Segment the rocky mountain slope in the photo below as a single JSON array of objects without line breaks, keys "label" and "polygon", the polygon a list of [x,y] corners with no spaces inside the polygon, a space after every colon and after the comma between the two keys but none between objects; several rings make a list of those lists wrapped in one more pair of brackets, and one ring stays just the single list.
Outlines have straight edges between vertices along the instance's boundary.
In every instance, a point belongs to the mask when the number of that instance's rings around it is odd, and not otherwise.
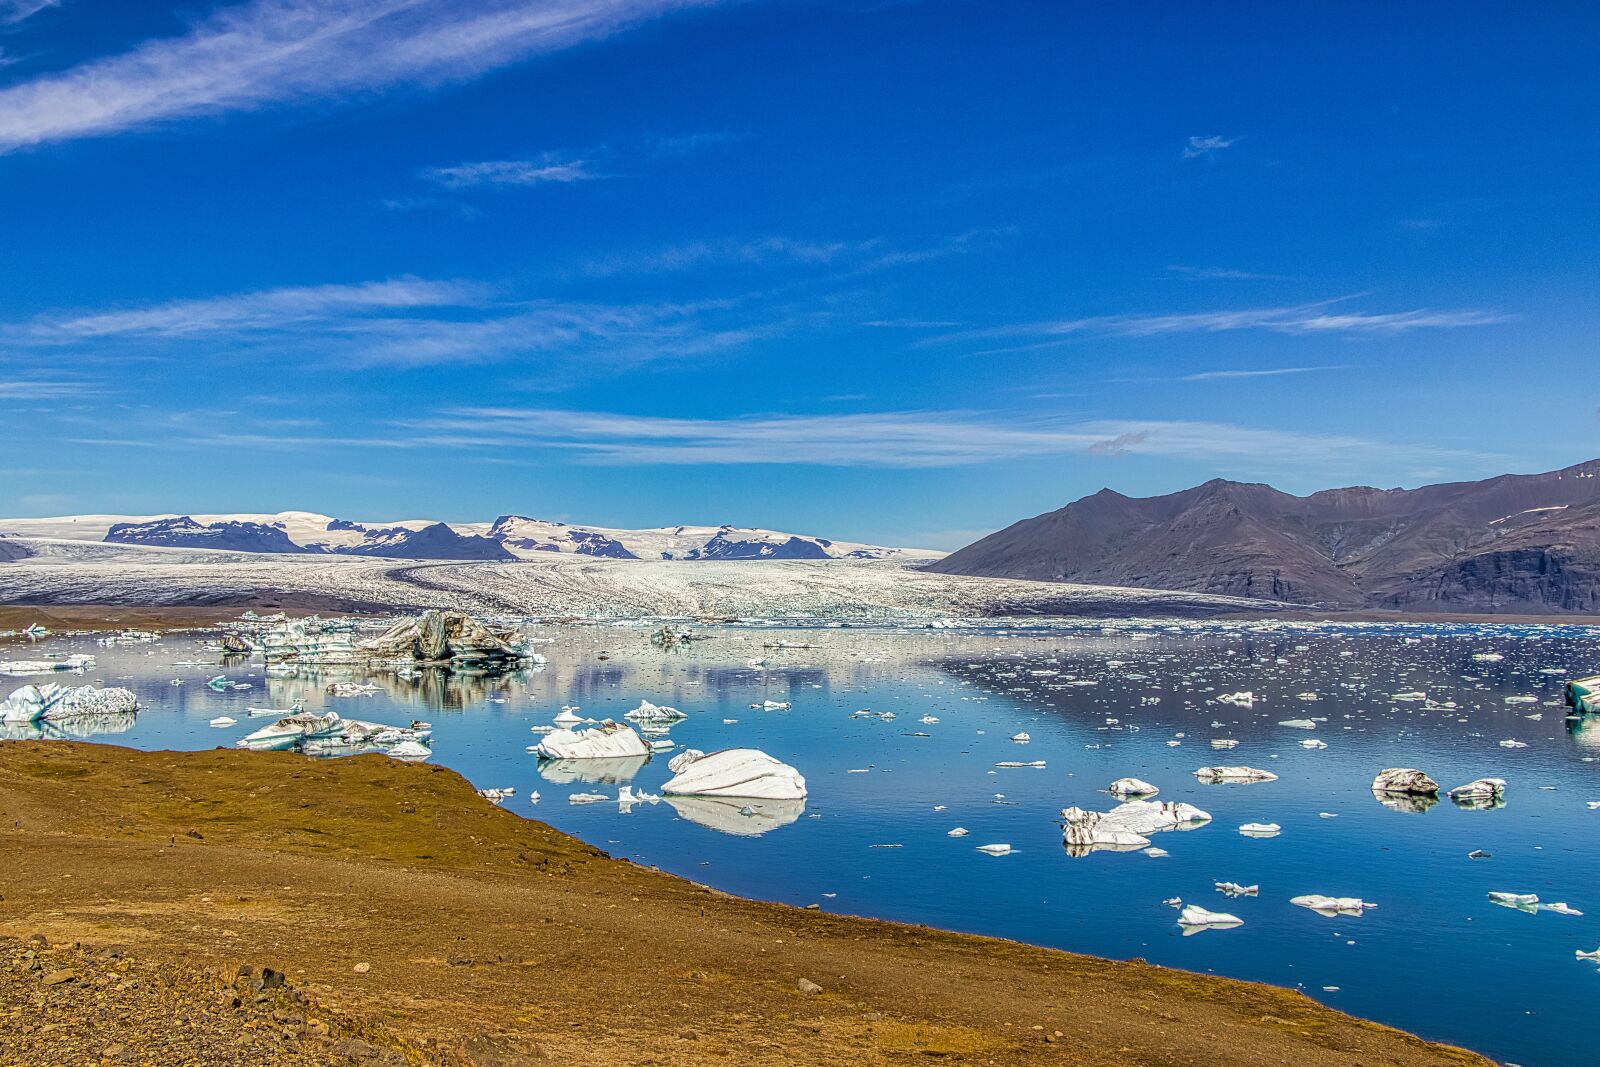
[{"label": "rocky mountain slope", "polygon": [[635,530],[580,526],[507,514],[490,523],[449,524],[424,518],[371,524],[298,510],[271,514],[128,516],[87,515],[37,519],[0,519],[0,535],[177,548],[207,548],[239,552],[358,555],[400,559],[465,560],[507,560],[539,558],[562,553],[610,559],[682,560],[871,559],[938,556],[937,552],[840,542],[818,537],[730,526],[682,526]]},{"label": "rocky mountain slope", "polygon": [[1487,612],[1600,613],[1600,460],[1560,470],[1406,489],[1343,488],[1297,497],[1265,485],[1216,480],[1167,496],[1131,499],[1108,489],[999,531],[933,564],[930,569],[943,574],[1111,584],[1267,598],[1334,607]]}]

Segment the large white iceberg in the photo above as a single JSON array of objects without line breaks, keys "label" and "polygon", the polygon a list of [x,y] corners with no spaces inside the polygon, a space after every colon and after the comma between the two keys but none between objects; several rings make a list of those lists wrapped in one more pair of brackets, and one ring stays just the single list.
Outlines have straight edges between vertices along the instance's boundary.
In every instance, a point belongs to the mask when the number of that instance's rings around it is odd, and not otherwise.
[{"label": "large white iceberg", "polygon": [[591,729],[577,731],[561,729],[547,733],[534,749],[536,754],[545,759],[612,759],[626,757],[649,756],[649,745],[629,726],[608,719]]},{"label": "large white iceberg", "polygon": [[1388,768],[1379,772],[1372,784],[1371,789],[1376,794],[1391,794],[1435,796],[1439,793],[1439,785],[1435,780],[1419,770],[1408,768]]},{"label": "large white iceberg", "polygon": [[1108,791],[1118,797],[1141,797],[1157,795],[1159,788],[1145,781],[1131,777],[1125,777],[1112,782]]},{"label": "large white iceberg", "polygon": [[707,754],[689,748],[671,760],[668,765],[675,775],[661,787],[665,795],[746,798],[772,800],[800,800],[807,796],[806,781],[796,769],[759,750],[749,749],[727,749]]},{"label": "large white iceberg", "polygon": [[641,723],[662,724],[675,722],[688,716],[678,709],[673,707],[657,705],[647,700],[641,700],[640,706],[624,714],[624,718]]},{"label": "large white iceberg", "polygon": [[1131,851],[1147,847],[1150,843],[1147,835],[1164,831],[1194,829],[1210,821],[1212,816],[1194,806],[1181,802],[1130,800],[1105,813],[1087,811],[1076,806],[1062,810],[1064,844],[1071,855],[1080,857],[1096,850],[1115,851]]},{"label": "large white iceberg", "polygon": [[260,751],[296,749],[311,755],[339,755],[372,750],[385,751],[409,742],[427,747],[433,729],[426,723],[414,722],[407,728],[341,717],[336,711],[321,715],[302,713],[286,716],[255,731],[236,742],[237,747]]},{"label": "large white iceberg", "polygon": [[1239,784],[1271,781],[1276,780],[1278,776],[1271,772],[1245,766],[1213,766],[1198,768],[1194,773],[1197,779],[1210,784]]},{"label": "large white iceberg", "polygon": [[63,687],[52,682],[42,686],[24,685],[0,703],[0,722],[11,724],[30,724],[42,722],[61,722],[78,718],[125,715],[138,711],[138,699],[132,691],[124,688],[100,688],[93,686]]},{"label": "large white iceberg", "polygon": [[89,654],[73,654],[59,660],[24,660],[0,662],[0,675],[11,676],[24,676],[50,674],[60,672],[84,672],[94,669],[96,665],[96,657]]}]

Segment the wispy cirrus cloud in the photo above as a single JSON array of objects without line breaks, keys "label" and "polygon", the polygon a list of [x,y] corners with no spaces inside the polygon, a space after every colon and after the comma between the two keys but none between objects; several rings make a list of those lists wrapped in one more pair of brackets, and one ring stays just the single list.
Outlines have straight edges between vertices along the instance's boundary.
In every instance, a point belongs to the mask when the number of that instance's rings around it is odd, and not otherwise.
[{"label": "wispy cirrus cloud", "polygon": [[61,0],[0,0],[0,27],[12,25],[21,22],[46,9],[59,6]]},{"label": "wispy cirrus cloud", "polygon": [[912,411],[841,414],[759,415],[717,419],[677,418],[549,409],[486,407],[455,408],[432,418],[405,423],[408,433],[396,441],[423,441],[444,447],[487,448],[542,446],[568,453],[581,462],[602,465],[697,465],[808,464],[845,467],[940,468],[1054,455],[1151,456],[1194,459],[1264,470],[1404,458],[1430,462],[1467,457],[1467,453],[1422,446],[1402,446],[1345,435],[1320,434],[1193,421],[1127,420],[1069,420],[962,411]]},{"label": "wispy cirrus cloud", "polygon": [[1320,365],[1312,366],[1248,369],[1228,369],[1197,372],[1182,376],[1179,380],[1189,382],[1288,376],[1335,371],[1350,369],[1348,365]]},{"label": "wispy cirrus cloud", "polygon": [[1287,276],[1229,268],[1215,267],[1201,267],[1186,265],[1171,265],[1166,268],[1168,272],[1190,280],[1282,281],[1287,280]]},{"label": "wispy cirrus cloud", "polygon": [[87,381],[61,378],[55,379],[20,379],[0,380],[0,399],[34,401],[76,399],[92,396],[102,391],[98,385]]},{"label": "wispy cirrus cloud", "polygon": [[[215,10],[181,36],[148,40],[125,52],[0,89],[0,151],[89,136],[105,136],[188,118],[221,115],[310,100],[336,100],[403,86],[431,87],[474,77],[512,62],[603,38],[669,12],[727,0],[251,0]],[[37,0],[11,0],[10,7],[21,13]]]},{"label": "wispy cirrus cloud", "polygon": [[1207,136],[1190,136],[1182,152],[1182,158],[1191,159],[1209,156],[1226,149],[1237,143],[1241,138],[1213,135]]},{"label": "wispy cirrus cloud", "polygon": [[1188,333],[1212,333],[1254,330],[1293,335],[1345,334],[1396,335],[1423,329],[1451,329],[1492,325],[1509,321],[1515,317],[1492,309],[1413,309],[1401,311],[1333,311],[1335,305],[1350,298],[1339,299],[1291,306],[1167,314],[1109,315],[1029,322],[946,334],[923,343],[948,343],[975,340],[1028,339],[1045,344],[1059,344],[1078,337],[1110,337],[1139,338]]},{"label": "wispy cirrus cloud", "polygon": [[726,350],[763,336],[770,327],[730,314],[733,302],[605,304],[513,298],[480,283],[406,277],[365,283],[289,287],[126,308],[47,314],[25,322],[0,324],[0,338],[20,352],[38,350],[54,354],[66,346],[86,356],[109,349],[125,355],[147,349],[169,358],[200,350],[208,357],[261,355],[317,363],[333,360],[347,363],[404,367],[503,360],[534,353],[590,358],[598,365],[617,366]]},{"label": "wispy cirrus cloud", "polygon": [[429,168],[422,172],[423,178],[453,190],[483,186],[494,187],[534,186],[544,184],[567,184],[598,180],[607,176],[593,171],[591,162],[581,159],[569,159],[551,153],[536,159],[469,162],[448,166]]},{"label": "wispy cirrus cloud", "polygon": [[735,264],[755,266],[777,263],[826,264],[834,262],[847,255],[870,249],[875,242],[814,241],[778,236],[740,239],[699,240],[677,245],[588,259],[580,265],[579,272],[591,277],[607,277],[637,273],[652,274],[677,272],[715,264]]}]

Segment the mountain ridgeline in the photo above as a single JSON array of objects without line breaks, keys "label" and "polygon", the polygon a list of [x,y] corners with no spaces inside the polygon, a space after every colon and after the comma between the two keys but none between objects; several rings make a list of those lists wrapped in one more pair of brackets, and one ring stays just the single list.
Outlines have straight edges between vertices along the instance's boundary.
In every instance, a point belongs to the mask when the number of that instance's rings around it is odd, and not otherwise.
[{"label": "mountain ridgeline", "polygon": [[931,564],[928,569],[945,574],[1131,586],[1255,597],[1323,607],[1506,613],[1600,613],[1600,460],[1548,473],[1433,485],[1412,489],[1341,488],[1299,497],[1263,485],[1216,480],[1166,496],[1133,499],[1107,489],[1049,513],[1016,523]]}]

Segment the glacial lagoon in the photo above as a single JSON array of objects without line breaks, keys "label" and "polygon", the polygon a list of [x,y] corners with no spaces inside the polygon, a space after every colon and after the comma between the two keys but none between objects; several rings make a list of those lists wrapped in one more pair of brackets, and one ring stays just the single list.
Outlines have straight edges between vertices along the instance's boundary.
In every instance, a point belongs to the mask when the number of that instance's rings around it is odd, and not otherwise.
[{"label": "glacial lagoon", "polygon": [[[433,723],[433,760],[459,770],[480,788],[514,788],[507,809],[546,821],[614,854],[738,894],[1292,986],[1334,1007],[1528,1066],[1590,1064],[1593,1043],[1581,1021],[1600,989],[1600,965],[1574,956],[1600,946],[1600,801],[1600,722],[1571,718],[1561,696],[1565,678],[1600,672],[1600,627],[1097,621],[1027,626],[957,625],[941,628],[758,626],[691,627],[701,639],[660,650],[646,625],[532,625],[545,665],[504,675],[391,674],[339,668],[268,674],[259,658],[221,658],[200,648],[216,634],[172,634],[157,642],[104,646],[92,635],[7,643],[0,660],[94,654],[91,673],[2,680],[129,686],[140,696],[139,715],[88,726],[88,739],[151,749],[226,746],[267,721],[244,709],[292,706],[401,725],[418,718]],[[805,803],[616,802],[620,790],[658,794],[671,752],[618,765],[544,764],[525,750],[564,705],[594,719],[620,718],[644,698],[688,713],[668,734],[678,748],[757,747],[799,768],[810,785]],[[1160,787],[1159,800],[1188,801],[1212,815],[1208,825],[1151,836],[1155,850],[1072,855],[1062,844],[1061,808],[1112,809],[1109,783],[1131,775]],[[1420,767],[1447,789],[1487,775],[1508,782],[1502,807],[1380,803],[1368,787],[1385,767]],[[1242,926],[1183,935],[1172,899],[1239,916]],[[1362,914],[1326,916],[1289,903],[1308,893],[1359,897],[1378,906]],[[1279,777],[1256,784],[1202,784],[1193,771],[1218,764],[1258,767]],[[1586,915],[1492,904],[1490,892],[1528,893]],[[328,695],[330,682],[372,680],[380,691],[360,698]],[[1274,837],[1241,835],[1246,823],[1278,823]],[[1216,882],[1260,887],[1256,896],[1225,896]],[[241,688],[208,688],[219,673]],[[579,792],[608,799],[575,805]],[[1009,843],[1007,856],[978,850]]]}]

